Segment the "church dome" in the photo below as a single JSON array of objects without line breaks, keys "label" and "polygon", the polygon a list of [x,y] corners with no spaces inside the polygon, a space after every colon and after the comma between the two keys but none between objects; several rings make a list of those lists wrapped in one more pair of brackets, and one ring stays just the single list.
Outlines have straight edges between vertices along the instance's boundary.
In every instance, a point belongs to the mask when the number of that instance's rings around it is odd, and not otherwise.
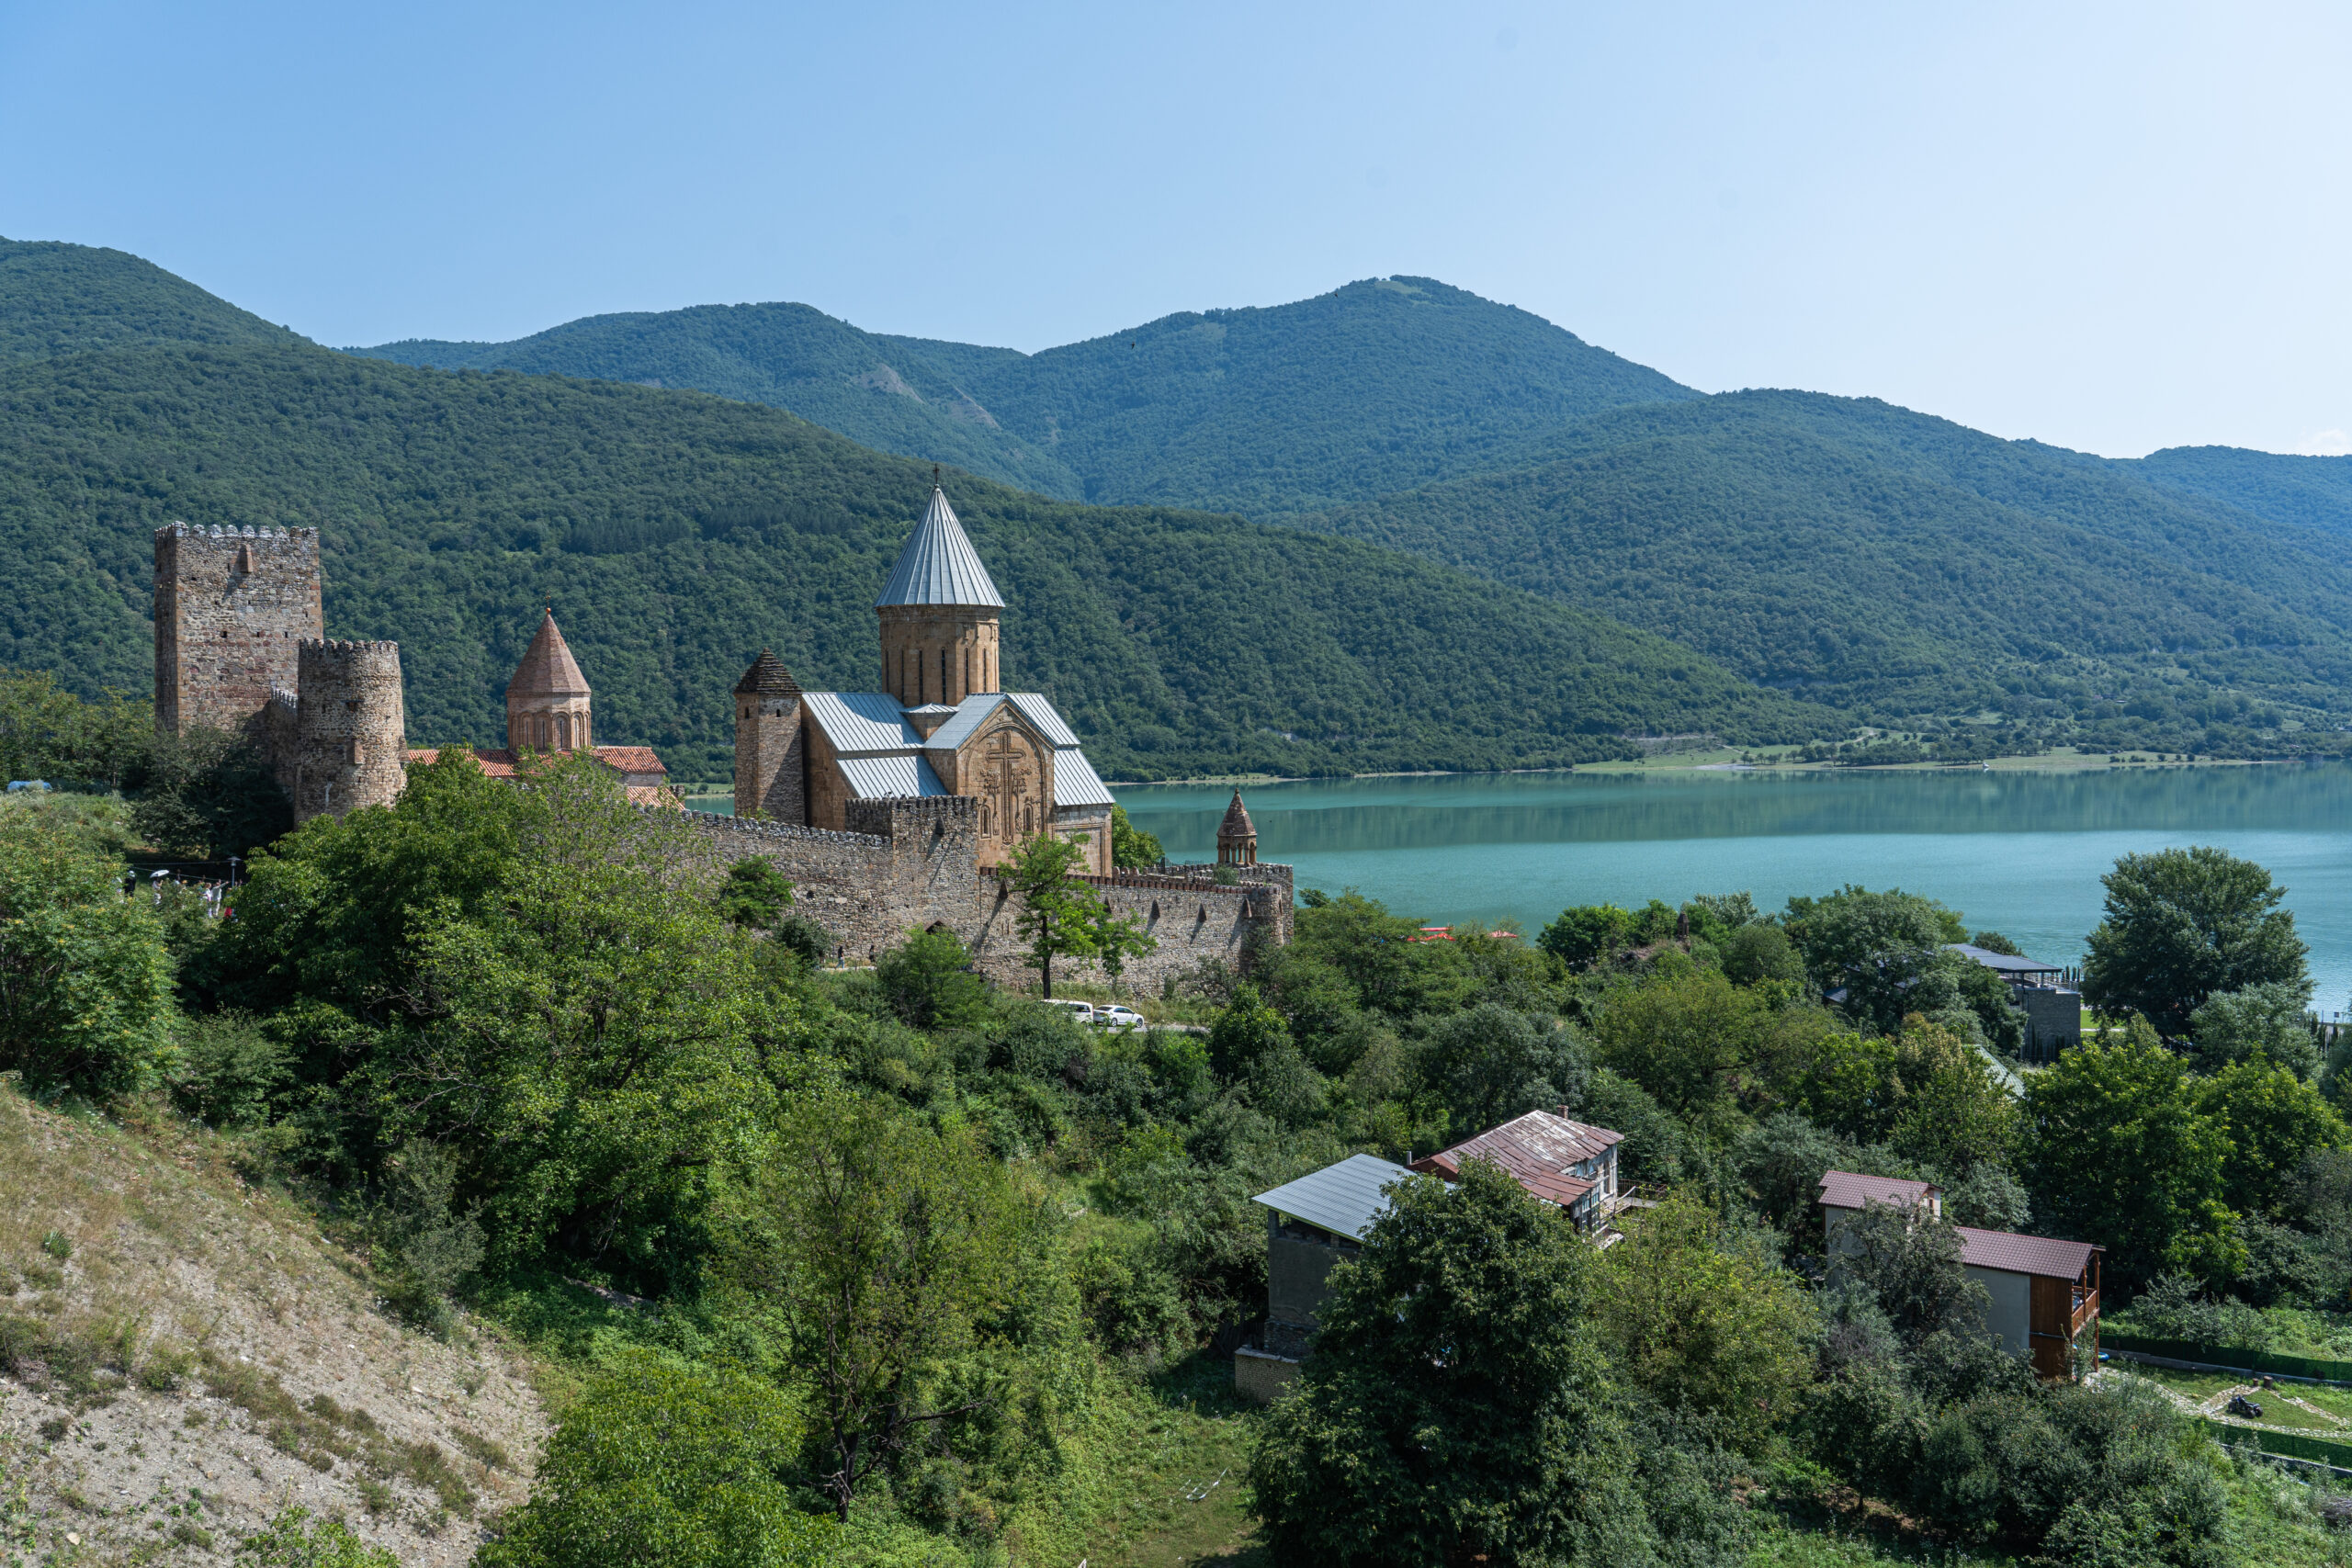
[{"label": "church dome", "polygon": [[549,608],[509,684],[506,694],[510,702],[519,698],[590,696],[591,689],[555,622]]},{"label": "church dome", "polygon": [[896,606],[951,606],[1003,609],[1004,602],[940,487],[935,485],[927,511],[904,547],[875,606],[879,609]]}]

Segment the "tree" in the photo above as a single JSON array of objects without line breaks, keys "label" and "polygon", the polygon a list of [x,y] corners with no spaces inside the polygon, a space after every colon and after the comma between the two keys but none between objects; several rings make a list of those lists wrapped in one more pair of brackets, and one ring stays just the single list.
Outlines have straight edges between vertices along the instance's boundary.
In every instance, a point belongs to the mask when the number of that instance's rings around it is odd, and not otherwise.
[{"label": "tree", "polygon": [[1206,1038],[1207,1055],[1214,1070],[1221,1078],[1233,1079],[1246,1077],[1260,1058],[1290,1047],[1292,1043],[1286,1024],[1279,1012],[1267,1004],[1255,984],[1244,981],[1237,987],[1232,1001],[1215,1017]]},{"label": "tree", "polygon": [[1907,1021],[1896,1050],[1897,1069],[1905,1092],[1891,1140],[1898,1151],[1955,1179],[1964,1177],[1983,1164],[2000,1164],[2009,1156],[2019,1118],[2014,1096],[1976,1048],[1950,1031],[1915,1016]]},{"label": "tree", "polygon": [[169,1057],[174,969],[161,926],[142,896],[124,897],[123,865],[77,835],[48,832],[25,815],[13,814],[0,828],[0,1070],[17,1070],[34,1091],[65,1089],[104,1102],[149,1083]]},{"label": "tree", "polygon": [[[1858,885],[1851,885],[1821,898],[1791,897],[1783,921],[1814,981],[1825,992],[1856,984],[1875,985],[1875,973],[1887,954],[1935,949],[1966,940],[1960,916],[1936,901],[1895,889],[1874,893]],[[1905,1011],[1926,1010],[1916,1005],[1894,1010],[1891,1020],[1898,1021]]]},{"label": "tree", "polygon": [[1629,1377],[1668,1407],[1722,1419],[1750,1444],[1787,1416],[1811,1378],[1814,1315],[1797,1279],[1752,1243],[1730,1240],[1717,1213],[1693,1196],[1683,1192],[1625,1222],[1626,1239],[1603,1254],[1593,1323]]},{"label": "tree", "polygon": [[1139,869],[1156,865],[1165,858],[1161,840],[1156,835],[1133,827],[1124,807],[1114,804],[1112,810],[1111,835],[1114,866],[1124,869]]},{"label": "tree", "polygon": [[1630,911],[1606,904],[1568,908],[1538,936],[1538,945],[1572,968],[1579,969],[1632,943],[1637,918]]},{"label": "tree", "polygon": [[1663,1105],[1702,1128],[1728,1135],[1742,1099],[1763,1071],[1783,1054],[1798,1051],[1827,1025],[1827,1015],[1814,1008],[1774,1008],[1770,998],[1733,985],[1719,970],[1698,968],[1671,953],[1681,967],[1662,969],[1643,983],[1623,985],[1609,992],[1591,1028],[1596,1061],[1638,1084]]},{"label": "tree", "polygon": [[565,1409],[548,1443],[530,1500],[505,1517],[499,1537],[479,1552],[481,1568],[603,1568],[624,1562],[637,1568],[818,1568],[832,1527],[797,1509],[782,1477],[794,1467],[804,1425],[773,1387],[723,1368],[685,1367],[641,1348],[624,1350]]},{"label": "tree", "polygon": [[2109,1044],[2088,1039],[2028,1082],[2019,1169],[2040,1221],[2052,1235],[2092,1241],[2109,1247],[2106,1275],[2129,1288],[2169,1269],[2222,1280],[2237,1271],[2244,1256],[2223,1194],[2230,1140],[2225,1125],[2201,1111],[2185,1066],[2159,1042],[2144,1021],[2136,1019],[2123,1041]]},{"label": "tree", "polygon": [[2249,1060],[2271,1061],[2307,1080],[2320,1070],[2320,1055],[2305,1013],[2307,996],[2292,983],[2276,981],[2211,995],[2190,1014],[2190,1060],[2202,1073],[2216,1074],[2233,1063]]},{"label": "tree", "polygon": [[1961,1263],[1962,1245],[1952,1222],[1923,1209],[1872,1201],[1838,1225],[1832,1267],[1868,1284],[1895,1331],[1914,1347],[1939,1331],[1966,1328],[1981,1316],[1985,1299],[1984,1290],[1968,1278]]},{"label": "tree", "polygon": [[1472,1161],[1454,1188],[1431,1176],[1400,1180],[1355,1261],[1334,1269],[1315,1348],[1292,1394],[1272,1406],[1250,1464],[1256,1510],[1277,1561],[1369,1568],[1487,1560],[1524,1562],[1584,1561],[1583,1548],[1640,1506],[1628,1493],[1628,1454],[1606,1381],[1606,1361],[1588,1321],[1595,1256],[1557,1208],[1537,1203],[1497,1167]]},{"label": "tree", "polygon": [[1091,886],[1072,874],[1084,859],[1081,846],[1051,833],[1041,833],[1023,843],[999,873],[1023,902],[1015,927],[1028,949],[1025,964],[1040,971],[1044,994],[1052,997],[1053,961],[1057,956],[1081,957],[1093,953],[1093,921],[1101,902]]},{"label": "tree", "polygon": [[718,908],[722,918],[740,927],[759,930],[769,928],[794,902],[794,886],[769,858],[755,855],[731,863],[722,880],[718,896]]},{"label": "tree", "polygon": [[1091,951],[1114,992],[1119,987],[1127,958],[1142,956],[1157,950],[1157,939],[1145,931],[1142,921],[1134,915],[1121,915],[1090,887],[1093,904],[1086,918],[1086,936]]},{"label": "tree", "polygon": [[2269,1213],[2278,1209],[2305,1158],[2316,1151],[2340,1149],[2352,1138],[2339,1114],[2309,1085],[2284,1067],[2261,1058],[2236,1062],[2192,1087],[2196,1105],[2225,1130],[2230,1145],[2223,1168],[2223,1200],[2241,1213]]},{"label": "tree", "polygon": [[980,1408],[983,1397],[933,1384],[937,1366],[971,1346],[1011,1293],[1015,1274],[1034,1265],[1027,1233],[1035,1216],[1012,1194],[1002,1167],[980,1152],[967,1130],[933,1131],[883,1101],[831,1094],[805,1096],[783,1121],[767,1235],[752,1243],[743,1265],[749,1281],[776,1294],[791,1324],[793,1354],[807,1380],[829,1469],[819,1482],[844,1521],[865,1479],[935,1424],[952,1422]]},{"label": "tree", "polygon": [[255,847],[276,840],[292,826],[291,806],[267,759],[247,740],[222,730],[193,728],[181,734],[156,736],[132,809],[133,820],[143,836],[168,855],[216,861],[248,856]]},{"label": "tree", "polygon": [[981,976],[971,972],[969,953],[953,931],[944,929],[936,931],[914,930],[904,943],[885,952],[876,964],[876,977],[885,999],[902,1021],[918,1030],[961,1026],[975,1021],[988,1006],[989,984]]},{"label": "tree", "polygon": [[1730,930],[1718,944],[1721,964],[1725,976],[1737,985],[1751,986],[1770,980],[1799,987],[1805,978],[1804,965],[1784,931],[1775,923],[1750,922]]},{"label": "tree", "polygon": [[1434,1023],[1419,1053],[1421,1077],[1447,1105],[1449,1135],[1464,1138],[1534,1109],[1551,1110],[1582,1101],[1589,1081],[1590,1065],[1582,1043],[1567,1031],[1494,1003],[1484,1003]]},{"label": "tree", "polygon": [[2284,897],[2267,869],[2209,846],[2123,855],[2102,880],[2106,890],[2104,919],[2089,936],[2082,987],[2086,1003],[2113,1017],[2139,1011],[2168,1037],[2189,1033],[2191,1016],[2211,996],[2273,983],[2290,986],[2302,1001],[2312,994],[2305,965],[2307,949],[2296,933],[2291,912],[2278,908]]}]

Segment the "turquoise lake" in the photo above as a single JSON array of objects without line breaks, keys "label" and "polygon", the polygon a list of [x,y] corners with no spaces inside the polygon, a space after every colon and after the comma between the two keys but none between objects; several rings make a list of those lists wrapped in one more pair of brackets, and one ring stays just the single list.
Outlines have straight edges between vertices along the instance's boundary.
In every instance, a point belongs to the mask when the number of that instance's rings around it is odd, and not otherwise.
[{"label": "turquoise lake", "polygon": [[[2213,844],[2270,868],[2308,945],[2323,1014],[2352,1008],[2352,766],[2329,764],[2050,773],[1844,773],[1690,772],[1640,774],[1509,774],[1288,783],[1246,789],[1263,860],[1294,863],[1299,887],[1353,888],[1428,923],[1517,921],[1531,936],[1569,904],[1679,902],[1696,894],[1747,890],[1769,912],[1792,895],[1825,893],[1849,882],[1921,892],[1962,911],[1972,929],[1998,929],[2043,961],[2075,964],[2101,908],[2100,876],[2126,852]],[[1136,825],[1159,835],[1171,859],[1211,859],[1228,787],[1122,786],[1116,792]]]}]

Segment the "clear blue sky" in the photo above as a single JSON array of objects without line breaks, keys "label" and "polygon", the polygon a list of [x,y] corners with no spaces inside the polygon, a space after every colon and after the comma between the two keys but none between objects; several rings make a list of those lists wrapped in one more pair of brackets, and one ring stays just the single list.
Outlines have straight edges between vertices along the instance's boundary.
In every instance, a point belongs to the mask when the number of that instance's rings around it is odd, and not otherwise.
[{"label": "clear blue sky", "polygon": [[0,0],[0,234],[124,247],[327,344],[514,336],[587,313],[736,300],[801,299],[867,328],[1038,349],[1187,309],[1284,302],[1368,276],[1422,273],[1519,305],[1697,387],[1790,386],[1883,397],[1990,430],[2117,455],[2206,441],[2283,450],[2342,450],[2352,426],[2352,9],[2310,6],[1279,6],[546,5],[151,5]]}]

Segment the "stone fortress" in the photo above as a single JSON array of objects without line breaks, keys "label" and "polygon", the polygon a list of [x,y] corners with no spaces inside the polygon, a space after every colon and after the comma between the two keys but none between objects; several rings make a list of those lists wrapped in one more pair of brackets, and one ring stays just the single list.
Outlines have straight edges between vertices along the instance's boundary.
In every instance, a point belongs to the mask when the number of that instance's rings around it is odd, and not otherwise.
[{"label": "stone fortress", "polygon": [[[1122,871],[1112,864],[1111,794],[1049,698],[998,689],[1002,597],[938,486],[877,598],[883,692],[806,693],[772,652],[763,651],[735,687],[735,817],[684,813],[709,867],[764,857],[797,886],[798,908],[836,933],[842,957],[870,957],[918,929],[953,930],[994,978],[1023,979],[1018,899],[993,872],[1024,839],[1050,830],[1083,843],[1087,880],[1116,911],[1140,920],[1159,948],[1127,964],[1126,979],[1148,989],[1207,959],[1240,966],[1256,942],[1286,942],[1294,915],[1291,867],[1257,863],[1255,830],[1237,791],[1218,833],[1218,864]],[[161,731],[204,726],[242,733],[265,750],[300,821],[393,802],[405,785],[407,763],[433,761],[435,750],[408,749],[398,644],[325,639],[318,531],[198,528],[175,522],[155,534],[156,723]],[[591,688],[548,609],[506,691],[506,749],[474,749],[474,762],[494,776],[512,776],[523,752],[585,752],[616,772],[631,798],[646,807],[676,806],[661,760],[650,748],[595,745]]]}]

